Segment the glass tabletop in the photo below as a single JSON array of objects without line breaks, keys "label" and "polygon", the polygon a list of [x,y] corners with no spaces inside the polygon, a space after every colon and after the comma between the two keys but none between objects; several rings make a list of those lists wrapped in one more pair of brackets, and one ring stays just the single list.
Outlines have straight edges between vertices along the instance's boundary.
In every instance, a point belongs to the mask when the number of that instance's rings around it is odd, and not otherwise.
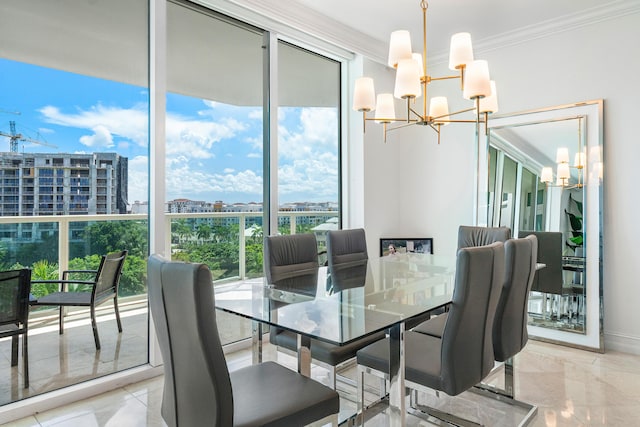
[{"label": "glass tabletop", "polygon": [[344,264],[333,268],[323,267],[292,272],[291,277],[269,284],[263,283],[264,279],[250,280],[215,287],[215,304],[218,309],[270,325],[279,327],[336,345],[342,345],[390,327],[398,323],[448,304],[453,293],[455,258],[426,254],[404,254]]}]

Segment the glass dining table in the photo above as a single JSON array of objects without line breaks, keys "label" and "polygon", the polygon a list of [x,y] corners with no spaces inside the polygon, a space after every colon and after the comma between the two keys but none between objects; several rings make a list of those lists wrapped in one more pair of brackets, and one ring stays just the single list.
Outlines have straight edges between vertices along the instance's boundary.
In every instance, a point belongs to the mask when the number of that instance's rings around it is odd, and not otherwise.
[{"label": "glass dining table", "polygon": [[343,264],[332,268],[324,267],[292,271],[289,277],[272,284],[257,280],[215,286],[215,305],[217,309],[253,320],[253,363],[262,361],[262,338],[264,325],[274,326],[296,333],[298,341],[298,372],[310,376],[311,357],[309,342],[313,339],[340,346],[381,331],[387,331],[390,338],[390,362],[389,416],[391,426],[404,426],[406,422],[404,372],[404,338],[405,322],[445,306],[451,302],[453,292],[455,268],[455,257],[408,253]]}]

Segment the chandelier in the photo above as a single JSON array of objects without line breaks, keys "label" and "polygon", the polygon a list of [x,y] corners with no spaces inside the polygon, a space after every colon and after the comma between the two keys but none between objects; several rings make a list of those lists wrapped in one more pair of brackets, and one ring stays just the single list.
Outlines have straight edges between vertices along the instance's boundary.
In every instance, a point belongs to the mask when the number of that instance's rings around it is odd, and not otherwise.
[{"label": "chandelier", "polygon": [[[556,162],[557,166],[556,173],[556,181],[555,186],[553,183],[553,171],[552,167],[543,167],[541,171],[540,180],[548,186],[553,186],[568,188],[583,188],[583,172],[586,161],[586,154],[582,146],[582,116],[578,116],[578,138],[577,151],[575,154],[573,167],[569,163],[570,156],[568,147],[559,147],[556,152]],[[571,174],[571,168],[577,169],[577,182],[574,184],[570,184]]]},{"label": "chandelier", "polygon": [[[387,132],[411,125],[429,126],[437,132],[439,145],[441,127],[453,123],[475,123],[479,135],[480,123],[488,123],[488,114],[498,110],[495,82],[490,80],[487,60],[474,60],[470,33],[456,33],[451,38],[449,64],[450,69],[458,72],[458,74],[440,77],[431,77],[427,72],[427,47],[426,30],[428,3],[423,0],[420,3],[423,19],[423,29],[422,33],[423,43],[422,54],[412,52],[409,31],[401,30],[392,32],[390,39],[388,65],[396,69],[394,93],[379,93],[376,98],[373,78],[361,77],[356,80],[354,90],[353,109],[363,113],[363,120],[366,128],[366,121],[371,120],[383,124],[384,139],[386,143]],[[431,97],[427,111],[427,86],[435,80],[459,79],[464,98],[474,102],[475,106],[450,113],[446,96]],[[406,118],[396,118],[393,98],[406,99]],[[450,117],[470,111],[475,111],[475,120],[457,120]],[[416,106],[416,99],[422,97],[422,107],[420,112]],[[375,110],[375,117],[367,117],[367,113]],[[404,123],[393,127],[388,125],[398,122]]]}]

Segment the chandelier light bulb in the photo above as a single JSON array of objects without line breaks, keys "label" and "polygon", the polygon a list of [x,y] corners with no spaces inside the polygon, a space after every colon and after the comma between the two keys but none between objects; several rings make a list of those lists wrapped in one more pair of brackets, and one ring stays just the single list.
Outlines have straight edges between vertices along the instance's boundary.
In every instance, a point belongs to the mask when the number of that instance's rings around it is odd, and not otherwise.
[{"label": "chandelier light bulb", "polygon": [[540,178],[541,182],[548,183],[552,183],[553,181],[553,172],[551,167],[543,167],[542,169]]},{"label": "chandelier light bulb", "polygon": [[360,77],[355,82],[353,104],[353,109],[362,112],[367,112],[375,109],[375,100],[374,79],[367,77]]},{"label": "chandelier light bulb", "polygon": [[400,99],[420,97],[421,95],[420,72],[416,62],[411,56],[410,59],[402,59],[398,62],[396,76],[394,94],[395,97]]},{"label": "chandelier light bulb", "polygon": [[377,96],[375,119],[376,123],[389,123],[395,119],[394,98],[392,94],[388,93],[384,93]]},{"label": "chandelier light bulb", "polygon": [[451,38],[450,44],[449,67],[452,70],[456,70],[474,61],[471,38],[470,34],[465,32],[454,34]]},{"label": "chandelier light bulb", "polygon": [[491,95],[491,88],[488,64],[487,60],[476,60],[467,65],[467,70],[465,78],[463,93],[463,97],[467,99],[472,99],[485,97]]},{"label": "chandelier light bulb", "polygon": [[556,158],[556,163],[569,163],[569,155],[568,148],[566,147],[560,147],[557,149]]},{"label": "chandelier light bulb", "polygon": [[559,163],[557,167],[557,174],[558,178],[564,180],[568,180],[570,177],[570,173],[569,164],[567,163]]},{"label": "chandelier light bulb", "polygon": [[441,119],[435,119],[434,123],[438,124],[447,125],[450,123],[448,122],[439,122],[439,120],[449,120],[449,115],[448,102],[446,97],[442,96],[438,96],[436,97],[432,97],[430,101],[429,116],[432,117],[438,117]]},{"label": "chandelier light bulb", "polygon": [[391,33],[390,38],[388,65],[395,68],[402,59],[411,59],[412,57],[411,40],[409,31],[403,30],[399,30]]},{"label": "chandelier light bulb", "polygon": [[491,79],[490,83],[491,91],[490,95],[480,99],[480,113],[494,113],[498,112],[498,105],[496,85],[495,81]]}]

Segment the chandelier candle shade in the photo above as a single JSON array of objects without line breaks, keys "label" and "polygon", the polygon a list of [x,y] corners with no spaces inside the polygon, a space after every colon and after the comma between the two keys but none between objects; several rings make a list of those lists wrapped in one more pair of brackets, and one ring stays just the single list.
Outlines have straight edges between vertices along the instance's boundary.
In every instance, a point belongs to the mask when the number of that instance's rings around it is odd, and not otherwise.
[{"label": "chandelier candle shade", "polygon": [[[556,152],[556,187],[571,188],[582,188],[584,185],[583,180],[583,170],[587,161],[585,152],[582,146],[582,135],[583,117],[578,115],[578,130],[577,151],[574,158],[574,165],[570,166],[569,162],[570,156],[568,147],[559,147]],[[553,186],[553,168],[546,166],[542,168],[540,175],[540,181],[544,183],[548,186]],[[577,183],[573,185],[570,184],[571,174],[571,168],[577,169]]]},{"label": "chandelier candle shade", "polygon": [[[396,69],[396,76],[393,94],[385,93],[376,95],[373,80],[368,77],[362,77],[356,80],[354,88],[353,109],[363,113],[363,121],[373,120],[383,124],[384,139],[386,143],[387,131],[413,124],[428,126],[437,132],[439,144],[441,126],[451,123],[475,123],[479,140],[480,123],[488,124],[488,114],[497,112],[498,108],[496,85],[490,78],[488,63],[483,60],[474,60],[470,33],[457,33],[451,37],[449,61],[449,68],[459,74],[440,77],[433,77],[428,74],[427,65],[427,2],[423,0],[420,3],[423,19],[422,37],[423,41],[422,53],[413,52],[411,46],[411,37],[409,31],[403,30],[391,32],[388,57],[388,65]],[[449,112],[447,97],[434,97],[428,100],[427,86],[435,80],[459,79],[464,98],[473,101],[475,106],[454,112]],[[394,103],[394,98],[406,100],[406,118],[396,118]],[[476,114],[474,120],[452,119],[452,116],[472,111]],[[422,97],[422,111],[417,111],[416,99]],[[386,127],[393,122],[405,122],[399,126]],[[367,117],[367,112],[375,111],[374,117]]]}]

